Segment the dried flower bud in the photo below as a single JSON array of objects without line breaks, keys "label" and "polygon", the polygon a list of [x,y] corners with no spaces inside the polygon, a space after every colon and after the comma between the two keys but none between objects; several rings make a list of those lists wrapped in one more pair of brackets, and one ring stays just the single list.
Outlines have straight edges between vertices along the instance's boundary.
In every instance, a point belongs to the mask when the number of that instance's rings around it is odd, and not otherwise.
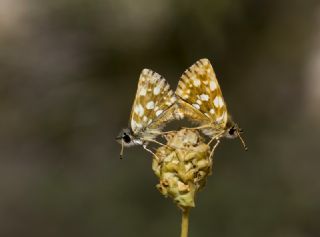
[{"label": "dried flower bud", "polygon": [[188,129],[183,129],[179,131],[170,133],[166,136],[167,141],[167,145],[161,147],[157,149],[156,154],[157,158],[154,156],[152,167],[156,175],[159,177],[160,181],[156,188],[165,196],[171,197],[177,204],[182,209],[195,206],[195,196],[198,190],[199,190],[205,186],[207,176],[211,174],[212,166],[212,161],[210,157],[210,147],[204,143],[202,138],[197,131]]}]

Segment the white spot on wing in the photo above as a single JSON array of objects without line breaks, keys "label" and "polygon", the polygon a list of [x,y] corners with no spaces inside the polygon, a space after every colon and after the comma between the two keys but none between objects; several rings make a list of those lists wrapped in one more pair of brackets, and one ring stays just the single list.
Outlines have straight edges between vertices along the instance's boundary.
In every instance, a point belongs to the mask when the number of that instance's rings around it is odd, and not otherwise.
[{"label": "white spot on wing", "polygon": [[160,92],[160,87],[158,86],[156,86],[153,91],[154,96],[155,95],[158,95]]},{"label": "white spot on wing", "polygon": [[145,88],[142,88],[140,91],[139,95],[141,96],[145,96],[147,91],[146,90]]},{"label": "white spot on wing", "polygon": [[142,72],[143,75],[148,75],[148,74],[150,70],[148,69],[143,69]]},{"label": "white spot on wing", "polygon": [[156,112],[156,116],[160,116],[158,115],[162,114],[163,110],[159,110],[157,111]]},{"label": "white spot on wing", "polygon": [[218,108],[219,108],[223,107],[224,103],[221,96],[220,97],[219,95],[215,97],[214,102],[214,106]]},{"label": "white spot on wing", "polygon": [[176,97],[172,97],[171,96],[170,101],[172,104],[176,101]]},{"label": "white spot on wing", "polygon": [[144,114],[144,108],[139,104],[135,106],[134,111],[138,116],[142,117]]},{"label": "white spot on wing", "polygon": [[138,130],[136,129],[142,128],[142,124],[138,123],[134,120],[131,120],[131,127],[133,131]]},{"label": "white spot on wing", "polygon": [[197,104],[192,104],[193,107],[197,109],[200,109],[200,106]]},{"label": "white spot on wing", "polygon": [[197,87],[200,86],[201,82],[199,79],[194,79],[193,81],[193,85]]},{"label": "white spot on wing", "polygon": [[[161,77],[158,73],[153,73],[151,80],[150,78],[150,83],[153,84],[157,83]],[[151,70],[150,73],[151,74],[152,74]]]},{"label": "white spot on wing", "polygon": [[204,101],[208,101],[209,100],[209,96],[206,94],[201,94],[200,97],[201,100]]},{"label": "white spot on wing", "polygon": [[179,120],[184,118],[184,113],[180,110],[179,109],[175,111],[174,115],[175,119],[178,119]]},{"label": "white spot on wing", "polygon": [[210,83],[210,90],[213,91],[217,88],[217,86],[214,80],[211,80]]},{"label": "white spot on wing", "polygon": [[149,109],[149,110],[154,108],[154,102],[153,101],[149,101],[146,105],[146,108]]},{"label": "white spot on wing", "polygon": [[210,111],[208,111],[212,114],[215,114],[215,110],[214,109],[210,109]]},{"label": "white spot on wing", "polygon": [[137,126],[135,120],[131,120],[131,127],[133,131],[136,130]]},{"label": "white spot on wing", "polygon": [[224,102],[221,96],[220,95],[219,100],[220,107],[223,107],[224,106]]}]

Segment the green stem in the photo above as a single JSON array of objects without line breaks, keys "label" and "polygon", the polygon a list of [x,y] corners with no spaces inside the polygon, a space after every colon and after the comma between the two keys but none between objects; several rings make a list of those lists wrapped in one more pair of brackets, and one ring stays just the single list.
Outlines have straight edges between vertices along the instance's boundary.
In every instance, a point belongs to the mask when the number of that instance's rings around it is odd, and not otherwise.
[{"label": "green stem", "polygon": [[182,216],[181,229],[181,237],[188,237],[188,233],[189,217],[189,208],[185,208],[182,212]]}]

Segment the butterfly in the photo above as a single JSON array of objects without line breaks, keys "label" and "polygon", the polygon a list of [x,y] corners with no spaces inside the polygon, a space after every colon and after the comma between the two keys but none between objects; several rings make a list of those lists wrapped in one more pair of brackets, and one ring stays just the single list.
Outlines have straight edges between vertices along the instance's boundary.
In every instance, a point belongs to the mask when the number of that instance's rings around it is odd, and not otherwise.
[{"label": "butterfly", "polygon": [[209,59],[200,59],[184,72],[180,79],[175,93],[177,98],[178,109],[176,111],[177,117],[185,117],[198,124],[200,126],[192,129],[200,129],[203,133],[211,138],[209,145],[213,140],[217,141],[211,152],[211,155],[219,143],[221,138],[225,137],[230,138],[239,138],[247,151],[247,147],[244,141],[240,135],[243,131],[232,119],[229,113],[214,71]]},{"label": "butterfly", "polygon": [[116,140],[121,143],[122,147],[121,149],[120,158],[123,158],[123,146],[128,147],[136,145],[142,145],[144,149],[151,153],[156,157],[155,155],[147,146],[150,141],[162,145],[164,144],[154,140],[156,137],[161,134],[161,130],[165,124],[174,118],[173,115],[174,114],[176,98],[167,81],[159,74],[149,69],[143,69],[140,75],[138,86],[132,108],[128,127],[122,130]]}]

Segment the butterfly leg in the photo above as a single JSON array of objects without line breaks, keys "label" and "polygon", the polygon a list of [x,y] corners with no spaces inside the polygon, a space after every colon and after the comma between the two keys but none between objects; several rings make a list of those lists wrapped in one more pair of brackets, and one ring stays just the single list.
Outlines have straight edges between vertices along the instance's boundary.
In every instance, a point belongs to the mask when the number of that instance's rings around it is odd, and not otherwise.
[{"label": "butterfly leg", "polygon": [[215,150],[219,144],[220,142],[220,140],[216,140],[216,143],[211,150],[209,158],[211,158],[212,157]]},{"label": "butterfly leg", "polygon": [[150,153],[155,157],[156,157],[156,159],[160,161],[159,157],[152,151],[151,150],[147,148],[147,144],[145,144],[144,143],[143,148]]},{"label": "butterfly leg", "polygon": [[212,137],[212,139],[206,144],[210,145],[214,140],[218,140],[217,136],[216,136]]},{"label": "butterfly leg", "polygon": [[161,146],[167,146],[167,145],[160,142],[156,140],[150,139],[145,139],[145,141],[150,142],[156,143],[157,144]]},{"label": "butterfly leg", "polygon": [[161,146],[166,146],[164,147],[173,148],[171,146],[164,144],[156,140],[151,139],[147,139],[144,141],[151,142],[155,143]]}]

